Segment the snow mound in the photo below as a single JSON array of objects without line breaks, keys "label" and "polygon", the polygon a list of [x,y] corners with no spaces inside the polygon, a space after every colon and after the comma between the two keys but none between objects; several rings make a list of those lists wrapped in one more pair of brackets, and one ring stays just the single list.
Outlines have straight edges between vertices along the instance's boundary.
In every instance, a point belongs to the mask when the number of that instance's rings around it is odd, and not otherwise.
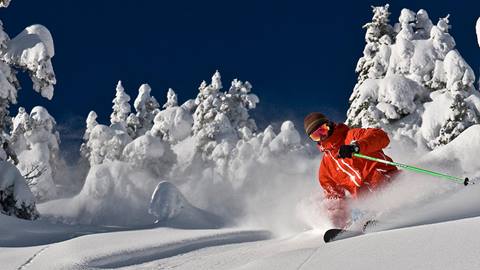
[{"label": "snow mound", "polygon": [[159,183],[152,195],[149,210],[149,212],[157,218],[156,222],[161,225],[182,228],[196,228],[194,229],[219,228],[224,224],[221,218],[191,205],[179,190],[170,182],[162,181],[164,182]]},{"label": "snow mound", "polygon": [[41,211],[42,215],[57,217],[67,223],[80,224],[117,225],[121,226],[136,225],[146,225],[154,223],[153,217],[148,213],[148,209],[151,192],[155,187],[158,182],[155,177],[147,171],[134,168],[131,164],[119,161],[114,161],[92,166],[88,174],[84,186],[78,195],[70,199],[64,199],[47,202],[42,205]]},{"label": "snow mound", "polygon": [[480,125],[473,125],[467,129],[451,142],[449,144],[439,148],[429,153],[425,156],[424,160],[430,162],[437,162],[443,164],[449,164],[450,167],[456,165],[460,166],[459,172],[468,173],[475,173],[480,174],[480,163],[474,158],[480,151]]},{"label": "snow mound", "polygon": [[223,225],[223,221],[218,217],[191,205],[178,189],[172,184],[168,182],[158,183],[157,177],[146,170],[137,168],[130,163],[115,161],[93,166],[89,172],[84,186],[81,192],[73,198],[46,202],[41,205],[41,213],[45,216],[57,218],[67,223],[78,224],[110,225],[121,226],[144,226],[156,223],[162,226],[196,229],[203,228],[218,228]]}]

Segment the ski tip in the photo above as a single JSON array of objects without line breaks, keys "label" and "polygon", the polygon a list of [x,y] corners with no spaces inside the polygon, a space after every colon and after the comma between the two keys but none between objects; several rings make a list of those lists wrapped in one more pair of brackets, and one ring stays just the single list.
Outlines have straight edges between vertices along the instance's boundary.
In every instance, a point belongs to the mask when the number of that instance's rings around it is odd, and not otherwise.
[{"label": "ski tip", "polygon": [[330,229],[325,232],[323,238],[325,243],[328,243],[334,240],[337,236],[343,232],[346,232],[342,229],[341,229],[333,228],[335,229]]},{"label": "ski tip", "polygon": [[340,229],[328,229],[324,234],[324,242],[327,243],[338,240],[345,239],[362,235],[365,233],[361,231],[350,230]]}]

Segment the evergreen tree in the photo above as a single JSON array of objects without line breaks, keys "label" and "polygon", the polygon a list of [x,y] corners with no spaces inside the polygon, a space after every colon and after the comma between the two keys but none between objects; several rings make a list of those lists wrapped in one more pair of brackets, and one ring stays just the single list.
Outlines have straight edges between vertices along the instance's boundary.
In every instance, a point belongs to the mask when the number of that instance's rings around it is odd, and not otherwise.
[{"label": "evergreen tree", "polygon": [[[399,17],[399,23],[395,25],[396,36],[393,40],[390,35],[385,34],[379,38],[378,26],[388,22],[388,6],[374,8],[374,18],[372,23],[366,24],[367,28],[366,48],[357,68],[359,76],[350,99],[351,105],[347,113],[347,124],[351,126],[372,127],[381,127],[396,136],[408,138],[414,143],[423,142],[427,147],[432,148],[449,142],[465,129],[478,122],[477,98],[474,87],[475,76],[473,71],[455,48],[455,41],[449,33],[449,16],[439,19],[436,25],[432,24],[425,10],[420,10],[416,13],[404,8]],[[453,104],[446,108],[445,104]],[[393,43],[389,44],[390,39]]]},{"label": "evergreen tree", "polygon": [[89,149],[88,144],[89,138],[90,140],[90,135],[94,127],[98,125],[98,123],[96,120],[98,116],[97,115],[94,111],[90,111],[87,117],[86,122],[86,129],[83,138],[83,142],[80,148],[80,153],[83,158],[88,159],[90,155],[91,149]]},{"label": "evergreen tree", "polygon": [[178,106],[177,96],[173,89],[171,88],[168,89],[167,97],[167,101],[163,106],[162,108],[169,108]]},{"label": "evergreen tree", "polygon": [[147,84],[142,84],[139,89],[139,93],[137,97],[134,102],[134,107],[136,111],[136,115],[139,121],[140,127],[137,131],[137,136],[143,135],[147,130],[150,130],[153,125],[153,121],[156,114],[160,111],[159,108],[160,106],[155,97],[151,96],[151,87]]},{"label": "evergreen tree", "polygon": [[131,107],[129,103],[130,99],[130,97],[125,91],[120,80],[118,83],[116,87],[116,95],[113,101],[113,111],[110,117],[110,121],[112,125],[117,123],[123,126],[124,127],[126,127],[126,120],[131,111]]}]

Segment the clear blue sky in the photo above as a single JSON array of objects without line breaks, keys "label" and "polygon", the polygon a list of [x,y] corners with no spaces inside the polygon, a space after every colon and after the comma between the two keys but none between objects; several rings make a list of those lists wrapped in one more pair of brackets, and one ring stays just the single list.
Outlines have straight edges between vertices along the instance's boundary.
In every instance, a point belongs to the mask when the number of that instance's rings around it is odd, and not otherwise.
[{"label": "clear blue sky", "polygon": [[[221,70],[224,86],[228,86],[233,78],[250,81],[261,102],[255,114],[261,124],[291,118],[298,121],[309,111],[323,111],[337,120],[343,120],[348,106],[348,98],[356,81],[355,65],[364,47],[364,30],[360,27],[372,17],[370,5],[384,5],[384,1],[176,1],[73,1],[61,0],[37,1],[13,0],[9,8],[0,10],[0,17],[8,34],[13,37],[28,25],[39,23],[49,28],[54,38],[56,54],[53,61],[58,82],[52,102],[45,100],[31,90],[31,83],[23,75],[19,102],[29,110],[38,104],[46,107],[62,126],[64,139],[77,134],[84,125],[84,119],[90,110],[96,110],[101,121],[107,123],[117,82],[120,78],[133,100],[141,83],[149,83],[157,99],[163,104],[168,87],[175,89],[181,102],[196,96],[198,86],[202,80],[208,80],[216,69]],[[479,1],[413,1],[390,1],[391,21],[396,22],[401,8],[405,7],[416,11],[421,8],[427,9],[434,24],[441,15],[451,14],[452,34],[461,53],[479,76],[480,50],[477,46],[474,27],[480,8]]]}]

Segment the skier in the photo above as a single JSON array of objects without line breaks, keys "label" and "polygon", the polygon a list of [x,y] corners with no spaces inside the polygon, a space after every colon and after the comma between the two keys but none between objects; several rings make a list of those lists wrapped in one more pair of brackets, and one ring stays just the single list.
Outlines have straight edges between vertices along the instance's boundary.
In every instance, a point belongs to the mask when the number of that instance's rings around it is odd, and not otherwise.
[{"label": "skier", "polygon": [[346,228],[350,222],[350,213],[346,199],[348,193],[351,198],[355,199],[363,195],[374,191],[384,184],[389,182],[391,177],[397,172],[397,167],[354,157],[353,153],[360,153],[374,157],[393,161],[381,151],[388,145],[390,141],[387,134],[383,130],[375,128],[350,128],[342,123],[335,123],[319,112],[313,112],[306,116],[304,120],[305,133],[316,143],[320,151],[324,153],[320,165],[318,177],[325,194],[324,205],[333,224],[337,228]]}]

